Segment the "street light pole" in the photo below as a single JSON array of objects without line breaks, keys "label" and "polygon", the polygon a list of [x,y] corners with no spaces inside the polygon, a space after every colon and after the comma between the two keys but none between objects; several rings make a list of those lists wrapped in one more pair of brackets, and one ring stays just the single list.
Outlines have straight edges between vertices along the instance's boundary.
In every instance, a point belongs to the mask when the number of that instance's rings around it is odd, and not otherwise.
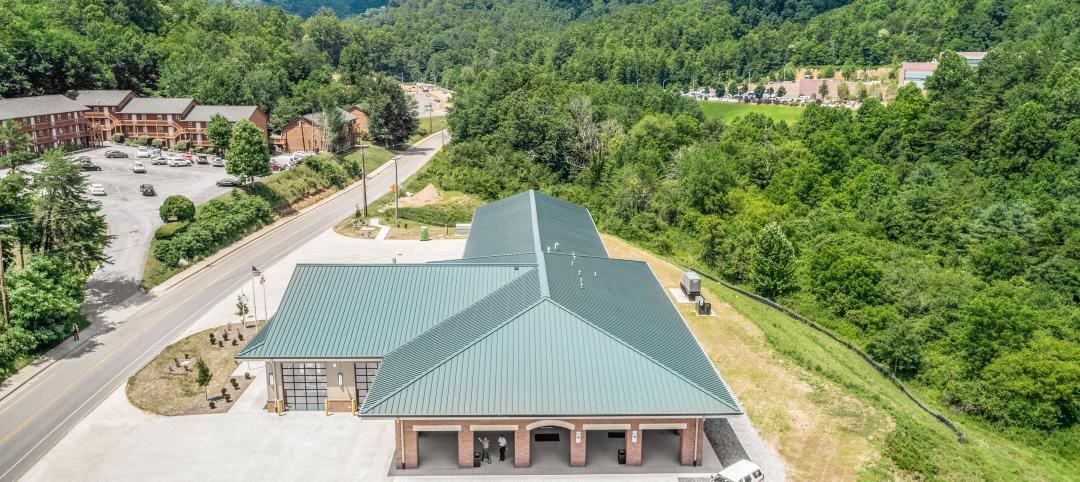
[{"label": "street light pole", "polygon": [[363,210],[363,215],[366,219],[368,216],[368,205],[366,183],[368,175],[366,168],[366,160],[365,151],[368,146],[369,145],[361,143],[359,147],[361,151],[362,163],[362,172]]}]

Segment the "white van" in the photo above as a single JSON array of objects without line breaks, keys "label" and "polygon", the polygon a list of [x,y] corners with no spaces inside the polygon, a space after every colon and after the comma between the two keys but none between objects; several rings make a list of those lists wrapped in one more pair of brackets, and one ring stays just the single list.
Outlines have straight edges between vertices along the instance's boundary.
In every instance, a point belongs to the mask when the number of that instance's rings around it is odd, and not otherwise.
[{"label": "white van", "polygon": [[150,152],[148,147],[144,146],[139,146],[138,149],[138,153],[137,151],[136,157],[143,158],[150,158],[151,156]]},{"label": "white van", "polygon": [[714,482],[760,482],[764,481],[764,476],[759,466],[745,459],[736,462],[724,469],[711,480]]}]

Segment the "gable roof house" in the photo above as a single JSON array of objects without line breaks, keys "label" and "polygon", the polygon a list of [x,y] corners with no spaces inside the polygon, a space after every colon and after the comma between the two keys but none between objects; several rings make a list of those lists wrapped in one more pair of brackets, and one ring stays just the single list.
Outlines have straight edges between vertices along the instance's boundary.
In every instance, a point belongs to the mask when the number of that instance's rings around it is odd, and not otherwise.
[{"label": "gable roof house", "polygon": [[276,315],[237,355],[238,360],[264,360],[271,375],[267,409],[353,411],[360,417],[395,420],[395,465],[401,469],[417,468],[421,456],[417,436],[429,432],[457,432],[459,468],[472,467],[474,432],[501,431],[515,434],[514,466],[529,467],[531,436],[544,431],[565,436],[569,443],[566,465],[585,466],[587,432],[599,430],[624,433],[626,465],[640,465],[644,437],[670,437],[681,465],[701,464],[704,417],[741,415],[742,408],[698,343],[656,277],[644,262],[610,258],[587,209],[537,192],[529,191],[477,208],[462,259],[420,264],[362,265],[298,265]]}]

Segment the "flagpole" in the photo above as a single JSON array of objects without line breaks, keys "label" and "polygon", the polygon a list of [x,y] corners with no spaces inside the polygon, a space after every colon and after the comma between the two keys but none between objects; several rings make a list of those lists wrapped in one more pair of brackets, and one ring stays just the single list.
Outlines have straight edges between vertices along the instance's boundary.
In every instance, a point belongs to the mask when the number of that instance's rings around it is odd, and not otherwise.
[{"label": "flagpole", "polygon": [[260,275],[260,284],[262,288],[264,301],[264,314],[267,318],[268,322],[269,314],[269,310],[266,296],[265,281],[265,277],[262,275]]}]

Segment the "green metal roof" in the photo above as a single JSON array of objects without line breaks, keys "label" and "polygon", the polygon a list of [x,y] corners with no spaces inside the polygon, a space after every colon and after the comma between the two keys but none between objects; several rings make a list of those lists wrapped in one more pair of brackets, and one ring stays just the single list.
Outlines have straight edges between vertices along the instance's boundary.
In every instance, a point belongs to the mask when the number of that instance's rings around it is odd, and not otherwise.
[{"label": "green metal roof", "polygon": [[426,374],[387,391],[386,376],[395,377],[404,363],[396,363],[396,352],[385,359],[361,411],[362,416],[388,417],[405,416],[474,416],[479,417],[540,416],[705,415],[742,413],[738,407],[695,385],[589,322],[548,299],[511,318],[494,324],[494,328],[441,363],[432,364]]},{"label": "green metal roof", "polygon": [[535,271],[535,266],[494,264],[424,264],[346,265],[301,264],[296,267],[280,306],[273,318],[237,355],[238,359],[335,358],[381,357],[435,325],[523,275]]},{"label": "green metal roof", "polygon": [[477,209],[463,259],[417,265],[387,265],[298,267],[278,314],[237,357],[246,359],[383,357],[383,362],[360,412],[365,416],[382,416],[711,415],[742,413],[737,401],[714,368],[646,263],[609,258],[587,209],[530,190]]}]

